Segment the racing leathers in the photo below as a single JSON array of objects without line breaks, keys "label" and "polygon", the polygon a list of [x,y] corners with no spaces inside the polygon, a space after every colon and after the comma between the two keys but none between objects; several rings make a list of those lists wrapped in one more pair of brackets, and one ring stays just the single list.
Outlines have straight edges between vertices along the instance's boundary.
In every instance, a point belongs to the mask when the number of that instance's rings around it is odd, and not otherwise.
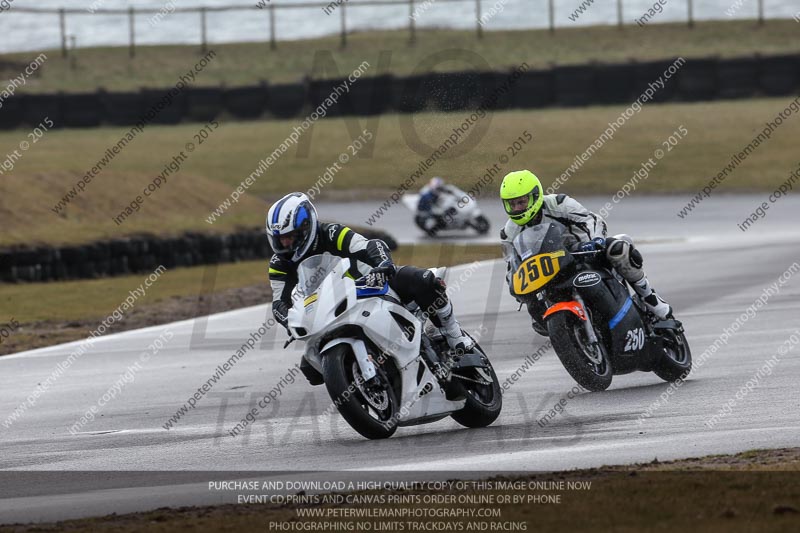
[{"label": "racing leathers", "polygon": [[[620,234],[606,239],[607,229],[606,222],[598,215],[590,211],[574,199],[564,194],[544,195],[541,211],[526,226],[520,226],[509,220],[501,231],[501,239],[507,267],[506,280],[511,288],[512,267],[515,253],[512,244],[515,237],[527,227],[543,223],[552,223],[561,229],[565,248],[572,251],[582,247],[604,247],[606,261],[622,278],[628,282],[652,312],[661,319],[667,318],[672,312],[671,308],[652,288],[642,267],[643,259],[640,252],[636,249],[631,236]],[[537,301],[528,304],[528,311],[533,320],[533,327],[539,334],[546,334],[546,328],[542,320],[544,304]]]},{"label": "racing leathers", "polygon": [[389,286],[397,293],[404,305],[414,302],[424,310],[434,325],[441,329],[452,349],[469,351],[473,345],[471,339],[464,334],[453,312],[452,305],[446,294],[446,286],[443,280],[435,276],[431,271],[411,266],[405,266],[394,268],[389,248],[381,239],[368,239],[344,225],[333,223],[318,223],[315,239],[305,255],[294,262],[282,255],[274,254],[269,262],[269,278],[273,293],[273,314],[277,322],[286,327],[289,310],[292,304],[291,294],[298,282],[297,265],[310,256],[327,253],[351,260],[348,275],[356,280],[377,270],[385,270],[388,264],[394,274],[388,277]]}]

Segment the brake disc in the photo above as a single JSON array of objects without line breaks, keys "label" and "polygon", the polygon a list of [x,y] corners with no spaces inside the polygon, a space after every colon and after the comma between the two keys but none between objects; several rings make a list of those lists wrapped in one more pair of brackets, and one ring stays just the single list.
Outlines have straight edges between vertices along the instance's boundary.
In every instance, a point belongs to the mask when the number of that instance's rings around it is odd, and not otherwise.
[{"label": "brake disc", "polygon": [[355,378],[355,384],[364,399],[375,409],[379,411],[383,411],[387,409],[389,405],[389,400],[388,395],[385,390],[376,391],[372,391],[365,387],[366,383],[361,373],[357,363],[353,363],[353,375]]}]

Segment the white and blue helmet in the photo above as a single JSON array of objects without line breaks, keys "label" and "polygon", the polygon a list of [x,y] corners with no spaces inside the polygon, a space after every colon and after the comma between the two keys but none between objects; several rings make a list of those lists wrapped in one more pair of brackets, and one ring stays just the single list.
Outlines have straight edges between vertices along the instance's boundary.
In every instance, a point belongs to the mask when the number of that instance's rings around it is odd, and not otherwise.
[{"label": "white and blue helmet", "polygon": [[[291,260],[297,262],[307,253],[313,242],[316,234],[318,220],[316,210],[308,197],[304,193],[294,192],[283,197],[270,208],[266,221],[266,233],[274,253],[285,256],[292,254]],[[295,238],[290,246],[284,246],[281,242],[281,237],[286,237],[294,234]]]}]

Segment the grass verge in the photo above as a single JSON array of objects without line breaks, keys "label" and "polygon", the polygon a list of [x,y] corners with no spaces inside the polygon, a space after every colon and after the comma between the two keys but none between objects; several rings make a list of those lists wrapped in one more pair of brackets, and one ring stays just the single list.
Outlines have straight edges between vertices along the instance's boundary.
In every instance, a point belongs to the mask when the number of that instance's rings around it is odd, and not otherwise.
[{"label": "grass verge", "polygon": [[[22,351],[85,338],[134,290],[142,283],[146,274],[102,279],[31,284],[0,284],[0,317],[13,317],[21,326],[0,344],[0,355]],[[167,323],[270,302],[272,296],[266,272],[267,261],[249,261],[238,263],[167,270],[125,316],[106,332],[112,333]],[[500,246],[484,245],[423,244],[411,246],[403,245],[393,255],[396,264],[412,264],[423,267],[447,266],[500,257]]]},{"label": "grass verge", "polygon": [[[0,244],[86,242],[142,232],[165,233],[228,231],[261,223],[266,209],[264,200],[276,199],[292,189],[306,191],[318,182],[322,185],[318,198],[380,198],[375,207],[418,169],[419,165],[465,120],[469,113],[424,113],[348,119],[358,132],[365,127],[375,133],[374,153],[364,149],[342,166],[337,160],[350,144],[346,119],[322,119],[300,139],[308,144],[306,153],[293,147],[260,177],[212,226],[205,219],[291,132],[294,121],[222,122],[211,138],[196,150],[180,170],[119,227],[112,219],[136,197],[198,130],[199,126],[149,127],[58,216],[51,209],[124,131],[112,128],[50,132],[17,162],[14,171],[0,179]],[[579,196],[595,193],[614,195],[658,148],[667,152],[646,180],[640,180],[634,193],[695,193],[719,172],[792,100],[788,97],[711,103],[646,105],[576,172],[560,191]],[[500,209],[495,198],[503,173],[520,168],[532,168],[547,185],[568,168],[620,115],[625,105],[586,108],[499,112],[485,117],[475,131],[486,126],[485,135],[460,142],[478,143],[457,158],[441,159],[415,180],[412,190],[434,175],[442,175],[469,191],[501,155],[510,156],[509,146],[527,130],[534,138],[505,165],[499,165],[501,172],[479,190],[489,203],[484,209]],[[792,116],[715,190],[719,192],[765,191],[777,188],[797,165],[795,140],[800,136],[800,118]],[[662,145],[682,124],[689,133],[670,152]],[[23,132],[0,132],[0,145],[13,146],[23,140]],[[335,163],[341,167],[327,183],[318,180]],[[430,147],[413,150],[407,140],[415,136]]]},{"label": "grass verge", "polygon": [[[280,42],[277,51],[270,51],[268,43],[212,44],[217,56],[196,82],[201,86],[236,86],[257,84],[261,79],[273,82],[294,81],[308,75],[315,77],[332,77],[352,72],[364,59],[373,64],[370,75],[377,73],[380,51],[391,53],[387,71],[397,75],[406,75],[419,68],[425,58],[441,50],[462,49],[478,54],[482,65],[473,65],[460,61],[449,61],[433,66],[438,71],[501,69],[526,62],[534,68],[557,64],[580,64],[594,61],[613,62],[660,59],[679,56],[698,57],[788,53],[800,51],[795,21],[771,19],[764,27],[748,20],[701,22],[691,29],[682,23],[627,26],[621,31],[614,26],[560,28],[553,34],[546,30],[491,31],[479,41],[472,30],[417,30],[417,44],[409,46],[407,32],[402,30],[357,32],[349,35],[347,48],[341,50],[338,36],[298,41]],[[113,92],[173,86],[179,75],[192,67],[201,57],[200,46],[138,46],[136,58],[129,58],[127,46],[78,49],[71,59],[63,59],[59,51],[49,50],[47,63],[23,90],[27,92],[70,92],[93,91],[100,86]],[[1,55],[0,79],[16,76],[37,53]],[[329,52],[334,62],[315,57],[320,51]]]},{"label": "grass verge", "polygon": [[[282,530],[332,531],[336,524],[341,524],[341,531],[495,531],[499,530],[563,532],[594,531],[635,532],[648,531],[761,532],[796,532],[800,514],[800,486],[796,482],[800,464],[800,448],[772,450],[755,450],[742,454],[708,457],[666,462],[497,478],[491,482],[579,482],[587,489],[562,491],[558,503],[498,503],[500,495],[546,495],[554,495],[554,491],[508,490],[424,491],[413,489],[396,492],[370,492],[370,496],[385,495],[434,497],[452,496],[454,504],[388,505],[307,505],[233,504],[205,507],[162,508],[153,511],[44,524],[0,527],[2,533],[30,531],[113,531],[122,533],[146,530],[152,532],[191,531],[259,531]],[[501,510],[500,518],[484,519],[487,524],[517,524],[516,529],[488,526],[484,529],[470,528],[470,518],[425,519],[299,518],[297,509],[309,507],[332,511],[330,516],[346,516],[343,511],[365,507],[405,509],[448,509],[493,508]],[[459,497],[486,496],[493,493],[495,503],[486,505],[455,504]],[[410,527],[421,523],[450,525],[449,529]],[[269,529],[269,524],[276,522],[287,529]],[[325,529],[323,520],[332,525]]]}]

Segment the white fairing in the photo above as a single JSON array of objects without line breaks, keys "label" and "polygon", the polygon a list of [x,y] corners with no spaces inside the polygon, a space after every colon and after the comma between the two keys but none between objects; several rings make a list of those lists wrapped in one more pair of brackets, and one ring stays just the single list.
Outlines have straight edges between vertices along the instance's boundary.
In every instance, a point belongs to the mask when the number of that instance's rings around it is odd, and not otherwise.
[{"label": "white fairing", "polygon": [[[447,229],[465,229],[470,227],[470,223],[474,222],[482,213],[476,201],[472,199],[469,195],[465,194],[459,199],[450,195],[441,195],[439,201],[432,207],[431,214],[442,217],[447,221]],[[403,195],[403,202],[411,211],[420,214],[426,214],[418,212],[417,207],[419,200],[419,195]],[[456,209],[455,215],[450,216],[445,215],[452,208]]]},{"label": "white fairing", "polygon": [[[378,360],[380,353],[368,353],[368,360],[362,356],[367,352],[367,345],[362,339],[367,338],[384,354],[395,362],[402,378],[402,393],[399,402],[400,411],[398,420],[401,425],[411,423],[416,419],[457,411],[465,405],[464,400],[454,402],[447,400],[437,380],[420,355],[421,338],[423,325],[417,316],[400,304],[378,297],[358,297],[354,280],[347,276],[348,260],[325,254],[306,259],[298,268],[299,283],[294,298],[294,304],[288,315],[288,325],[296,339],[305,343],[305,357],[318,371],[322,372],[322,358],[325,351],[343,342],[352,345],[363,377],[368,380],[375,372],[372,362]],[[413,327],[413,336],[409,339],[400,324],[390,313],[397,315]],[[345,326],[355,326],[345,337],[330,337],[328,333]],[[387,294],[399,302],[398,296],[389,288]],[[420,367],[424,368],[421,379],[417,379]],[[322,341],[325,336],[329,337],[322,346]],[[336,316],[337,308],[341,313]]]}]

